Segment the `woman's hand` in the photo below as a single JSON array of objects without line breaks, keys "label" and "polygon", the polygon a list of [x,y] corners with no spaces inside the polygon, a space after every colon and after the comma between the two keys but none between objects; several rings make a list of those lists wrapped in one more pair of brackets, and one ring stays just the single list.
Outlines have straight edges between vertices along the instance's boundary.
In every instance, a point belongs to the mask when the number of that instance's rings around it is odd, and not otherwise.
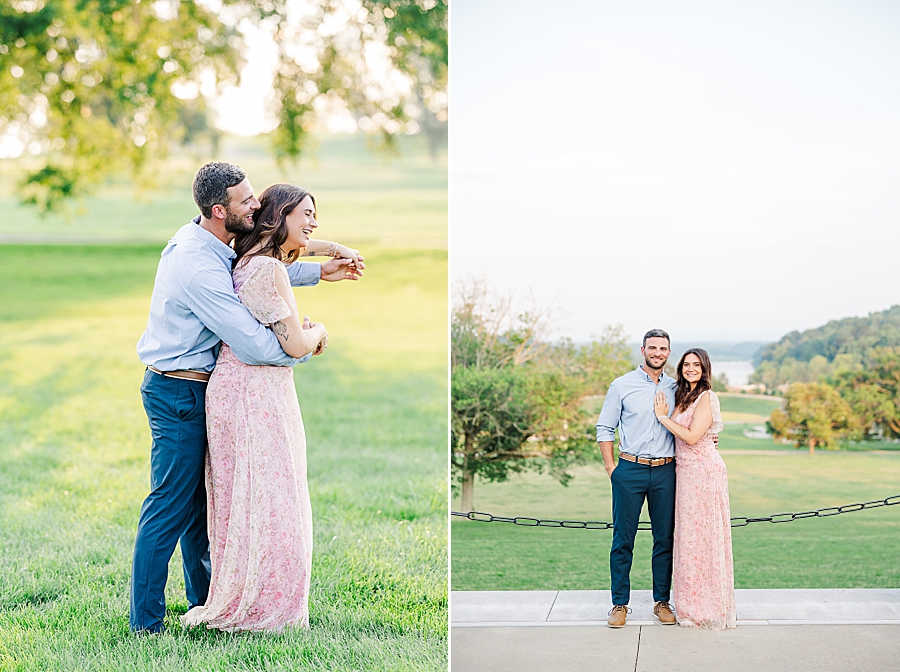
[{"label": "woman's hand", "polygon": [[359,252],[359,251],[344,245],[337,244],[335,248],[334,256],[339,258],[350,259],[352,263],[351,265],[361,271],[365,269],[364,258]]},{"label": "woman's hand", "polygon": [[696,404],[690,426],[686,428],[665,415],[669,410],[663,394],[659,392],[654,399],[655,412],[658,420],[665,428],[677,438],[692,446],[696,444],[705,434],[712,424],[712,417],[709,399],[709,394],[704,392]]},{"label": "woman's hand", "polygon": [[669,410],[666,398],[664,393],[658,392],[654,399],[654,408],[657,419],[661,421],[664,418],[668,416]]}]

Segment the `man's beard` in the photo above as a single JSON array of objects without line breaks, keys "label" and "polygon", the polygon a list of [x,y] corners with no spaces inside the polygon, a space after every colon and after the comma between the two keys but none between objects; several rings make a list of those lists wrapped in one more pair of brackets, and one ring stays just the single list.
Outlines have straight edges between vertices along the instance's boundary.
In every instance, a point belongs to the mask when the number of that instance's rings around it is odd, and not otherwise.
[{"label": "man's beard", "polygon": [[667,362],[668,358],[664,359],[659,366],[652,364],[650,360],[645,355],[645,365],[649,368],[655,370],[662,370]]},{"label": "man's beard", "polygon": [[247,233],[253,230],[254,224],[252,221],[248,224],[244,216],[239,216],[231,212],[226,206],[226,216],[224,220],[224,227],[227,232],[235,234],[240,234]]}]

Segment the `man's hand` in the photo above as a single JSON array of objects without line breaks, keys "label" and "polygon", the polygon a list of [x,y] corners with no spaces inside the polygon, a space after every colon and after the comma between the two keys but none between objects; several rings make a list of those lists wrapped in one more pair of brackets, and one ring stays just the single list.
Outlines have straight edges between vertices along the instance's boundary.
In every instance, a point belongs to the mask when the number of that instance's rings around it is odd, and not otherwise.
[{"label": "man's hand", "polygon": [[600,441],[598,444],[608,476],[611,476],[616,467],[616,464],[613,458],[613,441]]},{"label": "man's hand", "polygon": [[[328,336],[326,331],[326,334],[318,344],[312,354],[315,356],[323,353],[328,346]],[[301,328],[305,330],[309,330],[319,325],[317,323],[313,323],[308,316],[304,316]]]},{"label": "man's hand", "polygon": [[353,259],[347,259],[335,258],[321,264],[321,270],[320,279],[329,282],[334,282],[344,280],[358,280],[363,274],[360,268],[356,265]]}]

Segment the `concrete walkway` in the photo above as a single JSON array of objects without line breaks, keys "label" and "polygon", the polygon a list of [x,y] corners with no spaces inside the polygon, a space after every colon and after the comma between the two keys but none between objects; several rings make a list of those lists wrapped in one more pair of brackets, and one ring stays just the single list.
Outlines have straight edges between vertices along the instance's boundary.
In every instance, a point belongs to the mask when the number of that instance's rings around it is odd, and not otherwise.
[{"label": "concrete walkway", "polygon": [[504,591],[451,593],[451,672],[506,672],[607,670],[685,672],[765,670],[831,672],[897,670],[900,666],[900,589],[850,590],[736,590],[738,629],[715,632],[661,626],[652,615],[652,597],[649,591],[632,591],[631,609],[626,628],[617,631],[606,627],[606,615],[611,606],[609,591]]}]

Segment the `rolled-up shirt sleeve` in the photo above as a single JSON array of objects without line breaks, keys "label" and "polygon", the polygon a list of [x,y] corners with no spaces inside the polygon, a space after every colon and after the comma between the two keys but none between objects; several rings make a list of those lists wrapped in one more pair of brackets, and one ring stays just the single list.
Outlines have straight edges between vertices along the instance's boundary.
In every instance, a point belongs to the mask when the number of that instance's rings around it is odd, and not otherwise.
[{"label": "rolled-up shirt sleeve", "polygon": [[275,335],[256,320],[240,302],[228,280],[228,275],[201,270],[191,280],[187,289],[191,310],[204,325],[224,342],[229,345],[238,359],[247,365],[294,366],[299,360],[290,357],[282,349]]},{"label": "rolled-up shirt sleeve", "polygon": [[292,286],[315,286],[320,281],[321,273],[321,264],[316,262],[300,262],[298,261],[286,266],[290,280]]},{"label": "rolled-up shirt sleeve", "polygon": [[616,427],[618,426],[621,415],[622,407],[621,396],[616,385],[612,383],[605,398],[596,427],[596,439],[598,442],[605,441],[614,441]]}]

